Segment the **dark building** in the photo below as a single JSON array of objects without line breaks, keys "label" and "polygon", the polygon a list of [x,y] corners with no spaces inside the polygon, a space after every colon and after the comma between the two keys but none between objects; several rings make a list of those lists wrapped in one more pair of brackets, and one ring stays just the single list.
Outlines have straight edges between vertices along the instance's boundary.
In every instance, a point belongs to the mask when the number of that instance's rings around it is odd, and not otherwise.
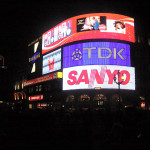
[{"label": "dark building", "polygon": [[[71,111],[80,109],[85,110],[92,110],[107,109],[113,111],[120,109],[124,109],[128,107],[133,107],[145,109],[145,104],[147,109],[149,109],[149,84],[148,80],[150,71],[149,64],[149,55],[150,43],[146,43],[139,31],[140,28],[134,28],[134,20],[133,18],[121,15],[105,13],[96,13],[94,14],[89,14],[73,17],[64,21],[58,25],[46,32],[39,38],[28,45],[28,57],[27,74],[22,83],[22,94],[20,94],[26,102],[26,108],[32,109],[36,108],[55,109],[63,108]],[[17,100],[17,95],[15,99]]]},{"label": "dark building", "polygon": [[5,61],[4,56],[0,55],[0,100],[2,103],[7,101],[8,97],[7,98],[8,94],[8,76],[9,78],[7,68],[5,65]]}]

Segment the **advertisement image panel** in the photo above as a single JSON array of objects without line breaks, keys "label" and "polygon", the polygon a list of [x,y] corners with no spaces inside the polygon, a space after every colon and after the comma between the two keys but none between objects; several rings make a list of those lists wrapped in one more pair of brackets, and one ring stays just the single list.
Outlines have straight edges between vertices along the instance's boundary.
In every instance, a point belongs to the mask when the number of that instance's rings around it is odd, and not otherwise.
[{"label": "advertisement image panel", "polygon": [[72,20],[70,19],[68,20],[63,22],[51,29],[42,35],[42,54],[43,54],[53,49],[57,48],[57,47],[62,45],[64,42],[64,40],[66,40],[72,32]]},{"label": "advertisement image panel", "polygon": [[28,72],[28,78],[31,79],[36,77],[41,76],[42,68],[42,59],[41,55],[42,49],[42,42],[41,38],[38,38],[38,39],[34,41],[30,44],[28,46],[28,69],[29,67]]},{"label": "advertisement image panel", "polygon": [[127,66],[131,66],[130,59],[130,45],[128,44],[112,42],[87,42],[85,43],[81,43],[68,46],[64,47],[63,50],[63,68],[86,65],[116,65]]},{"label": "advertisement image panel", "polygon": [[56,50],[43,56],[43,62],[42,73],[43,75],[49,73],[53,72],[57,70],[61,69],[61,49],[57,49],[59,50]]},{"label": "advertisement image panel", "polygon": [[104,30],[108,29],[106,27],[106,16],[92,16],[88,17],[77,19],[77,32],[89,31],[96,30],[100,30],[100,29]]},{"label": "advertisement image panel", "polygon": [[124,20],[120,21],[122,20],[108,19],[107,20],[107,16],[89,16],[91,17],[82,18],[77,20],[77,32],[90,31],[95,30],[99,30],[101,32],[108,32],[121,33],[126,34],[126,29]]},{"label": "advertisement image panel", "polygon": [[37,78],[30,80],[24,82],[24,87],[29,86],[40,83],[44,82],[58,78],[57,75],[56,71],[55,73],[50,73],[52,74],[47,75]]},{"label": "advertisement image panel", "polygon": [[33,96],[29,96],[28,100],[31,101],[36,101],[43,100],[43,95],[35,95]]},{"label": "advertisement image panel", "polygon": [[111,39],[122,40],[135,43],[134,26],[134,19],[130,17],[122,15],[109,13],[95,13],[93,14],[87,14],[73,17],[61,23],[52,29],[46,32],[42,35],[42,54],[43,54],[53,49],[68,43],[73,42],[80,40],[99,39]]},{"label": "advertisement image panel", "polygon": [[[136,68],[132,67],[109,65],[90,65],[86,66],[82,66],[66,68],[63,69],[63,90],[67,90],[86,89],[94,89],[98,88],[103,89],[118,89],[118,84],[114,81],[114,77],[116,77],[119,83],[120,82],[121,82],[120,87],[120,89],[133,90],[135,90],[135,69]],[[117,78],[118,76],[118,70],[120,73],[119,79]],[[124,76],[124,80],[121,79],[122,76]]]}]

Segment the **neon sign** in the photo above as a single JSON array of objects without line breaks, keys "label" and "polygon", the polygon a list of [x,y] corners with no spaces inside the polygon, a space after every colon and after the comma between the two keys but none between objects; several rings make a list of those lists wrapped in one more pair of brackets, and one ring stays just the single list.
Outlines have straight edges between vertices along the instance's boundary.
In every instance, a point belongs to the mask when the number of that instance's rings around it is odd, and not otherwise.
[{"label": "neon sign", "polygon": [[59,50],[56,50],[43,56],[43,62],[42,73],[43,75],[48,73],[53,72],[57,70],[61,69],[61,49],[57,49]]},{"label": "neon sign", "polygon": [[43,100],[43,95],[35,95],[33,96],[29,96],[28,100],[30,101],[34,101]]},{"label": "neon sign", "polygon": [[57,73],[54,73],[47,75],[37,78],[30,80],[24,82],[24,87],[27,86],[28,86],[36,84],[43,82],[44,82],[58,78],[57,77]]},{"label": "neon sign", "polygon": [[[102,89],[117,89],[118,87],[118,85],[114,82],[114,78],[117,74],[119,69],[121,75],[125,76],[125,79],[120,86],[120,90],[121,89],[135,90],[135,69],[132,67],[108,65],[91,65],[89,66],[82,66],[66,68],[63,69],[63,90],[80,89],[93,89],[97,87],[99,87]],[[119,79],[117,80],[121,81],[123,80]]]},{"label": "neon sign", "polygon": [[73,67],[73,66],[92,65],[116,65],[127,66],[131,66],[130,59],[130,45],[128,44],[112,42],[88,42],[84,43],[81,43],[68,46],[64,47],[63,50],[63,68]]},{"label": "neon sign", "polygon": [[40,59],[40,52],[36,52],[30,59],[29,57],[29,62],[34,63],[39,57]]},{"label": "neon sign", "polygon": [[111,39],[122,40],[135,43],[134,26],[134,19],[130,17],[122,15],[109,13],[95,13],[93,14],[87,14],[73,17],[64,21],[58,25],[44,33],[42,36],[42,54],[43,54],[67,43],[73,42],[81,40],[98,39]]}]

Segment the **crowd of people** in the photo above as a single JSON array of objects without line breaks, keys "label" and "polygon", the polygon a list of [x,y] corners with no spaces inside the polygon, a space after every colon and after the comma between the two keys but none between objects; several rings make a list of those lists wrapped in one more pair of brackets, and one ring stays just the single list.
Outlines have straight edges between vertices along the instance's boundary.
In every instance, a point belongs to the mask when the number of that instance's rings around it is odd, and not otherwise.
[{"label": "crowd of people", "polygon": [[41,150],[45,149],[60,150],[78,150],[82,149],[91,150],[102,150],[113,149],[118,150],[130,149],[139,150],[146,149],[150,138],[149,130],[150,126],[149,112],[144,110],[137,110],[132,108],[124,111],[111,112],[109,111],[94,111],[96,112],[85,111],[67,112],[59,110],[60,111],[42,110],[38,109],[21,112],[16,112],[11,110],[4,112],[0,111],[0,117],[1,121],[0,126],[0,149],[6,149],[8,148],[12,150],[15,149],[23,150],[32,149]]}]

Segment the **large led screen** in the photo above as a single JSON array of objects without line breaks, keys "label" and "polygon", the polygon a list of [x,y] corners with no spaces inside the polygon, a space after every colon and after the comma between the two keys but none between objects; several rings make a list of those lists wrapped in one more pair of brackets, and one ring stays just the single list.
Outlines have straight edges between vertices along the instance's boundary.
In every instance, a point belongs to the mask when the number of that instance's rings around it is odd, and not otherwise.
[{"label": "large led screen", "polygon": [[[135,68],[133,67],[120,66],[110,65],[89,65],[85,66],[81,66],[66,68],[63,69],[63,90],[67,90],[84,89],[93,89],[97,88],[106,89],[118,89],[118,85],[119,84],[115,83],[114,78],[116,75],[116,80],[118,83],[118,79],[120,83],[122,81],[120,76],[124,76],[124,81],[121,83],[120,88],[121,89],[131,90],[135,90]],[[120,73],[119,79],[117,78],[118,76],[118,70]]]},{"label": "large led screen", "polygon": [[128,44],[112,42],[88,42],[84,43],[81,43],[68,46],[64,47],[63,50],[63,68],[86,65],[115,65],[130,66],[130,45]]},{"label": "large led screen", "polygon": [[96,13],[92,14],[87,14],[73,17],[64,21],[53,28],[49,30],[42,35],[42,54],[43,54],[59,46],[72,42],[80,40],[95,39],[114,39],[127,41],[131,42],[135,42],[134,27],[134,19],[130,17],[122,15],[109,13]]},{"label": "large led screen", "polygon": [[57,70],[61,69],[61,49],[57,49],[59,50],[56,50],[43,56],[43,62],[42,73],[43,75],[49,73],[53,72]]}]

